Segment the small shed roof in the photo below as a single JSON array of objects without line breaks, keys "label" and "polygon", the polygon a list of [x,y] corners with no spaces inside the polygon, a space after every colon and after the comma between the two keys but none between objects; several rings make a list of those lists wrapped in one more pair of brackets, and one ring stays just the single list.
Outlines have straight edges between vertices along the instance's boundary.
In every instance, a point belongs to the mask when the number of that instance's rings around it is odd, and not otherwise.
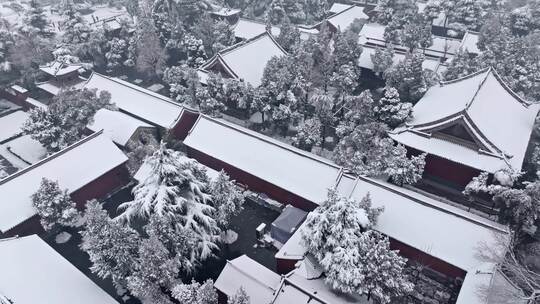
[{"label": "small shed roof", "polygon": [[185,145],[199,151],[281,188],[306,199],[316,204],[323,202],[327,196],[327,191],[335,186],[341,175],[341,168],[327,160],[273,139],[248,129],[220,120],[201,115],[184,141]]},{"label": "small shed roof", "polygon": [[0,289],[0,301],[4,297],[10,303],[23,303],[86,304],[118,304],[118,302],[105,292],[36,235],[26,237],[0,240]]},{"label": "small shed roof", "polygon": [[0,197],[10,199],[0,202],[0,231],[5,232],[36,214],[35,210],[32,205],[31,197],[39,188],[42,179],[47,178],[58,182],[62,189],[67,189],[71,193],[81,188],[111,170],[127,161],[127,158],[108,137],[100,131],[50,156],[35,164],[13,174],[0,181]]},{"label": "small shed roof", "polygon": [[102,130],[108,136],[116,143],[122,146],[125,146],[139,128],[153,128],[155,127],[133,117],[118,111],[113,111],[106,109],[101,109],[96,112],[92,123],[88,125],[89,129],[95,132]]},{"label": "small shed roof", "polygon": [[167,128],[173,127],[183,110],[183,107],[169,98],[146,89],[122,80],[105,76],[94,72],[85,84],[85,88],[94,88],[100,91],[108,91],[111,95],[111,102],[115,104],[120,110],[130,115],[160,127]]},{"label": "small shed roof", "polygon": [[214,287],[229,297],[234,296],[240,288],[244,289],[250,298],[251,303],[271,303],[275,292],[279,286],[281,279],[279,275],[268,269],[245,255],[243,255],[233,260],[228,261],[214,285]]},{"label": "small shed roof", "polygon": [[4,141],[18,135],[22,133],[22,128],[24,124],[28,120],[29,114],[23,111],[16,111],[12,113],[4,116],[0,116],[0,142]]},{"label": "small shed roof", "polygon": [[265,68],[270,59],[277,56],[285,56],[287,54],[267,31],[249,40],[241,42],[224,50],[221,51],[205,64],[200,69],[211,71],[214,66],[219,65],[228,73],[231,78],[242,79],[255,87],[260,86]]},{"label": "small shed roof", "polygon": [[[481,170],[493,173],[499,170],[509,168],[516,171],[521,171],[523,162],[537,114],[540,108],[540,104],[530,104],[512,92],[493,69],[487,69],[474,74],[430,88],[419,102],[413,107],[413,118],[403,127],[398,128],[389,136],[405,145]],[[442,138],[434,136],[440,130],[457,124],[463,126],[477,144],[479,148],[473,148]]]}]

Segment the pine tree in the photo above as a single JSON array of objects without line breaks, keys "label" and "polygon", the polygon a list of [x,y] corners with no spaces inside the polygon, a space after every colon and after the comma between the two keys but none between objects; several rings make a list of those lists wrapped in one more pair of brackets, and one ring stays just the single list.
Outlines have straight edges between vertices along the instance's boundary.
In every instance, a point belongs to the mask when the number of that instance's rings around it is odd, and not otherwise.
[{"label": "pine tree", "polygon": [[294,24],[293,25],[287,17],[284,22],[281,24],[279,36],[276,39],[279,45],[283,47],[286,51],[291,52],[295,50],[299,46],[301,42],[301,35],[299,30]]},{"label": "pine tree", "polygon": [[78,211],[67,190],[61,190],[58,182],[43,178],[39,189],[31,196],[32,200],[32,204],[40,218],[41,224],[45,230],[49,231],[59,226],[71,226],[75,224],[79,217]]},{"label": "pine tree", "polygon": [[300,125],[297,133],[292,139],[292,144],[295,146],[307,151],[311,151],[314,146],[319,146],[322,142],[322,132],[323,130],[321,122],[318,118],[311,118],[303,121]]},{"label": "pine tree", "polygon": [[373,63],[373,72],[377,75],[383,75],[393,64],[394,50],[391,44],[383,50],[380,48],[376,49],[374,54],[371,55],[371,60]]},{"label": "pine tree", "polygon": [[127,286],[131,294],[142,300],[158,304],[172,304],[167,295],[162,291],[171,288],[176,280],[179,270],[178,266],[175,260],[171,258],[168,251],[156,236],[152,236],[141,241],[138,250],[138,261],[133,267],[132,273],[127,279]]},{"label": "pine tree", "polygon": [[384,97],[380,98],[375,107],[374,110],[377,115],[379,120],[385,123],[392,128],[396,127],[407,120],[412,112],[412,103],[401,102],[398,91],[394,88],[390,87],[385,89]]},{"label": "pine tree", "polygon": [[203,260],[212,255],[212,251],[219,248],[215,243],[219,232],[216,221],[212,216],[215,210],[211,205],[211,196],[208,190],[208,177],[202,178],[198,167],[189,162],[182,162],[179,152],[169,149],[162,143],[159,149],[151,156],[146,159],[145,165],[151,167],[151,173],[139,184],[133,189],[134,201],[123,203],[119,208],[124,212],[119,216],[119,220],[130,221],[138,217],[146,219],[155,214],[162,217],[170,217],[177,220],[178,229],[188,229],[194,232],[198,239],[198,247],[196,256],[197,260]]},{"label": "pine tree", "polygon": [[197,105],[196,100],[196,94],[200,84],[200,80],[196,70],[190,68],[185,66],[173,66],[166,69],[163,76],[163,81],[169,85],[170,96],[177,101],[193,107]]},{"label": "pine tree", "polygon": [[224,171],[221,171],[217,177],[210,182],[210,192],[212,196],[212,204],[215,209],[215,218],[217,222],[221,227],[225,228],[229,227],[231,218],[237,215],[242,211],[245,198],[244,194],[240,190],[240,189],[229,177]]},{"label": "pine tree", "polygon": [[51,29],[43,8],[40,3],[36,0],[31,0],[29,3],[29,8],[24,17],[24,22],[25,26],[29,28],[28,30],[32,31],[36,31],[41,37],[50,37],[54,35]]},{"label": "pine tree", "polygon": [[88,41],[90,37],[91,29],[86,23],[86,22],[76,10],[71,2],[69,2],[62,13],[65,19],[61,26],[63,30],[62,39],[63,42],[69,45],[76,45],[84,43]]},{"label": "pine tree", "polygon": [[228,300],[227,304],[251,304],[250,299],[243,287],[241,287],[235,294],[233,297]]},{"label": "pine tree", "polygon": [[487,11],[487,6],[485,5],[485,1],[471,0],[456,0],[452,10],[448,10],[449,26],[450,27],[460,31],[470,30],[477,31],[482,24],[482,20],[485,15]]},{"label": "pine tree", "polygon": [[161,46],[161,42],[156,28],[151,19],[143,18],[138,22],[137,29],[134,35],[134,39],[130,40],[131,47],[135,49],[135,63],[137,70],[151,77],[162,75],[165,67],[165,64],[168,58],[165,49]]},{"label": "pine tree", "polygon": [[359,201],[342,197],[334,190],[328,191],[328,198],[321,205],[308,215],[304,228],[301,232],[303,244],[306,246],[307,251],[317,259],[323,266],[327,264],[327,258],[340,248],[350,248],[356,239],[360,238],[363,232],[368,230],[376,224],[378,216],[383,212],[383,208],[372,208],[370,196],[368,195]]},{"label": "pine tree", "polygon": [[89,255],[92,265],[89,269],[101,278],[106,278],[110,277],[117,286],[127,287],[127,283],[126,278],[130,275],[137,260],[139,241],[139,237],[136,231],[110,218],[99,202],[94,200],[87,203],[84,218],[84,228],[81,234],[82,238],[81,249]]},{"label": "pine tree", "polygon": [[85,88],[81,90],[73,89],[62,90],[54,99],[47,109],[37,108],[31,110],[29,118],[24,124],[23,129],[26,134],[30,134],[33,139],[39,141],[50,152],[56,152],[72,144],[85,136],[86,126],[91,123],[95,114],[99,109],[113,107],[110,103],[110,94],[104,90],[98,94],[96,90],[89,90]]},{"label": "pine tree", "polygon": [[192,280],[191,284],[179,284],[173,288],[172,293],[173,297],[181,303],[184,304],[218,304],[218,298],[217,294],[214,289],[212,280],[208,280],[202,284]]},{"label": "pine tree", "polygon": [[408,279],[404,271],[407,259],[399,256],[397,251],[390,250],[389,238],[373,230],[368,230],[353,238],[344,244],[338,247],[321,262],[326,276],[325,281],[334,289],[348,293],[365,294],[369,302],[373,298],[378,303],[391,303],[393,299],[403,296],[413,291],[414,286]]},{"label": "pine tree", "polygon": [[387,70],[384,76],[386,80],[386,87],[393,87],[397,89],[402,100],[409,102],[415,102],[419,100],[427,90],[432,81],[424,70],[422,65],[424,60],[424,55],[418,52],[413,52],[412,54],[408,54],[405,59],[401,61]]},{"label": "pine tree", "polygon": [[108,41],[106,46],[107,52],[105,53],[105,57],[107,64],[107,68],[112,69],[120,68],[128,58],[127,55],[128,47],[128,43],[126,40],[115,37],[111,39],[113,40]]},{"label": "pine tree", "polygon": [[393,151],[394,156],[392,159],[396,160],[390,163],[384,173],[389,176],[391,182],[400,186],[414,184],[418,182],[422,178],[424,170],[426,153],[417,156],[413,156],[408,159],[406,155],[407,155],[407,151],[405,147],[401,145],[397,145]]}]

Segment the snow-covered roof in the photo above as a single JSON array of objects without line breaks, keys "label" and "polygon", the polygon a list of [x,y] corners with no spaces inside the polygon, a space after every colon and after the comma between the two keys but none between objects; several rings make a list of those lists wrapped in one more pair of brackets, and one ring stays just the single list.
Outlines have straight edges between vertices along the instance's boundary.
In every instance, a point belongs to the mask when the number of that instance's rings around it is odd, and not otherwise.
[{"label": "snow-covered roof", "polygon": [[42,179],[46,178],[57,181],[62,189],[67,189],[71,193],[81,188],[111,170],[127,161],[127,158],[105,134],[98,132],[52,155],[33,165],[15,173],[0,181],[0,197],[10,199],[0,202],[0,231],[5,232],[36,214],[35,210],[32,205],[31,195],[38,190]]},{"label": "snow-covered roof", "polygon": [[171,99],[141,87],[119,79],[105,76],[98,73],[94,72],[90,77],[85,85],[86,88],[95,88],[101,91],[108,91],[111,95],[111,102],[115,104],[120,110],[128,114],[145,121],[164,128],[171,128],[176,122],[183,110],[182,106],[176,103]]},{"label": "snow-covered roof", "polygon": [[29,116],[29,114],[23,111],[16,111],[4,116],[0,116],[0,142],[4,141],[18,135],[22,133],[22,128],[24,124],[27,120]]},{"label": "snow-covered roof", "polygon": [[119,304],[115,300],[41,239],[36,235],[26,237],[0,240],[0,294],[12,302],[7,303],[22,304],[26,303],[83,304]]},{"label": "snow-covered roof", "polygon": [[[478,249],[482,244],[489,245],[500,244],[500,240],[509,239],[509,232],[506,227],[410,190],[384,182],[364,177],[356,178],[344,175],[337,188],[338,192],[343,196],[360,200],[369,193],[374,207],[384,206],[384,212],[379,216],[377,224],[374,229],[400,242],[466,271],[470,270],[483,262],[478,256]],[[297,231],[276,255],[277,259],[301,260],[307,252],[301,242],[301,233]]]},{"label": "snow-covered roof", "polygon": [[329,10],[329,12],[335,14],[343,11],[347,9],[348,9],[353,6],[353,5],[341,3],[334,3]]},{"label": "snow-covered roof", "polygon": [[248,129],[220,120],[201,115],[185,139],[184,144],[188,146],[281,188],[306,199],[316,204],[324,201],[327,197],[327,191],[335,186],[342,172],[341,168],[327,160],[273,139]]},{"label": "snow-covered roof", "polygon": [[228,261],[215,283],[214,287],[229,297],[233,296],[240,288],[244,289],[249,297],[251,303],[271,303],[275,292],[280,285],[281,277],[277,274],[251,259],[245,255],[243,255],[233,260]]},{"label": "snow-covered roof", "polygon": [[27,97],[25,101],[27,103],[37,108],[46,109],[47,109],[47,105],[33,98],[29,97]]},{"label": "snow-covered roof", "polygon": [[[517,171],[521,170],[524,158],[537,115],[540,108],[540,104],[530,104],[522,99],[509,89],[493,69],[487,69],[457,80],[442,83],[429,89],[424,96],[413,108],[413,118],[404,127],[400,127],[389,134],[393,139],[403,144],[476,169],[493,173],[499,170],[509,168]],[[465,128],[476,144],[472,146],[465,145],[446,136],[442,136],[438,131],[455,125],[459,125]]]},{"label": "snow-covered roof", "polygon": [[524,298],[523,292],[511,283],[508,279],[498,268],[495,264],[486,262],[481,264],[474,269],[468,272],[460,289],[456,304],[506,304],[510,303],[515,304],[524,304],[528,302]]},{"label": "snow-covered roof", "polygon": [[[266,32],[266,24],[255,20],[246,19],[241,17],[234,27],[235,37],[248,40],[252,39]],[[280,28],[276,26],[272,26],[272,34],[277,37],[280,33]]]},{"label": "snow-covered roof", "polygon": [[4,145],[9,151],[11,153],[15,155],[22,160],[29,164],[33,164],[38,162],[43,159],[47,156],[47,150],[41,143],[36,140],[32,139],[31,135],[24,135],[12,140],[11,140]]},{"label": "snow-covered roof", "polygon": [[212,14],[217,16],[224,17],[228,17],[236,15],[240,13],[241,13],[241,11],[240,9],[236,9],[224,7],[219,7],[213,10],[212,13]]},{"label": "snow-covered roof", "polygon": [[361,177],[357,179],[356,184],[352,192],[348,192],[349,186],[345,183],[347,190],[342,191],[340,185],[337,190],[345,196],[360,200],[369,193],[374,207],[381,206],[385,208],[383,213],[379,216],[375,229],[392,238],[466,271],[472,269],[483,262],[478,256],[478,247],[483,244],[488,246],[496,244],[502,239],[509,239],[508,229],[496,223],[443,203],[410,190],[387,183],[367,178]]},{"label": "snow-covered roof", "polygon": [[231,78],[241,79],[257,88],[261,83],[265,67],[270,59],[277,56],[286,56],[287,54],[269,33],[265,32],[249,40],[241,42],[235,45],[221,51],[200,68],[209,71],[218,64],[225,69]]},{"label": "snow-covered roof", "polygon": [[60,61],[55,61],[46,65],[40,66],[40,70],[52,76],[63,76],[79,70],[83,68],[83,65],[78,63],[76,64],[70,64]]},{"label": "snow-covered roof", "polygon": [[106,109],[101,109],[96,112],[92,123],[88,125],[89,129],[95,132],[100,130],[104,130],[104,133],[108,136],[116,143],[124,147],[139,128],[154,128],[154,127],[133,117],[118,111],[113,111]]},{"label": "snow-covered roof", "polygon": [[[461,40],[451,38],[436,36],[432,35],[432,45],[424,50],[421,51],[428,57],[433,57],[437,58],[450,57],[456,53],[462,43]],[[362,28],[359,34],[359,43],[363,45],[379,46],[385,48],[387,43],[384,37],[384,34],[386,26],[376,23],[366,23]],[[408,48],[398,45],[393,45],[394,49],[404,52],[408,52]]]},{"label": "snow-covered roof", "polygon": [[[358,62],[359,66],[366,69],[373,70],[374,66],[371,56],[375,54],[377,47],[368,45],[364,45],[363,50],[359,58]],[[422,64],[423,69],[427,69],[433,71],[437,71],[440,64],[440,60],[429,57],[426,57]],[[404,60],[406,57],[405,53],[395,51],[394,53],[393,62],[394,64]]]},{"label": "snow-covered roof", "polygon": [[340,12],[339,12],[332,16],[327,19],[327,22],[337,29],[343,31],[347,29],[356,19],[367,20],[370,18],[364,11],[364,7],[356,6],[352,6]]},{"label": "snow-covered roof", "polygon": [[479,33],[470,31],[466,31],[466,32],[462,40],[460,47],[461,50],[466,51],[473,54],[480,54],[481,52],[478,46],[479,37]]}]

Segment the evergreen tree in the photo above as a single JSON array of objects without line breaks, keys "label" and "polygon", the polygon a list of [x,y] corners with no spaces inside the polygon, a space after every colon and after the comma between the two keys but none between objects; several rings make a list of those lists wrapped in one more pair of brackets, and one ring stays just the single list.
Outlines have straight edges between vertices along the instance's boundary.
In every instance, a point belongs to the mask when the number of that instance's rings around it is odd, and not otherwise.
[{"label": "evergreen tree", "polygon": [[423,176],[424,169],[425,165],[425,158],[427,154],[422,154],[417,156],[413,156],[408,159],[404,159],[407,161],[403,161],[405,155],[407,155],[407,151],[405,147],[399,144],[392,152],[394,157],[391,159],[396,160],[389,163],[388,167],[384,173],[389,177],[391,182],[400,186],[406,185],[413,184],[417,183]]},{"label": "evergreen tree", "polygon": [[87,203],[84,218],[84,228],[81,233],[82,237],[81,249],[89,255],[92,265],[89,269],[101,278],[112,278],[115,285],[123,287],[127,286],[126,278],[132,273],[133,265],[136,265],[139,243],[139,237],[136,231],[110,218],[99,202],[94,200]]},{"label": "evergreen tree", "polygon": [[198,21],[195,25],[192,31],[195,36],[202,41],[205,51],[208,56],[212,56],[223,49],[234,44],[236,39],[233,29],[229,23],[225,21],[216,21],[206,14],[205,17]]},{"label": "evergreen tree", "polygon": [[319,146],[322,142],[322,124],[318,118],[310,118],[312,119],[307,119],[300,124],[297,134],[292,138],[292,144],[295,146],[307,151],[311,151],[314,146]]},{"label": "evergreen tree", "polygon": [[387,48],[383,49],[379,48],[376,49],[374,54],[371,55],[371,60],[373,63],[373,72],[377,75],[383,75],[393,64],[394,50],[391,44]]},{"label": "evergreen tree", "polygon": [[229,299],[227,303],[230,304],[250,304],[250,299],[245,290],[241,287],[235,294],[231,299]]},{"label": "evergreen tree", "polygon": [[24,23],[27,28],[22,30],[27,31],[36,31],[41,37],[45,37],[47,38],[53,36],[53,33],[51,29],[43,8],[40,3],[36,0],[31,0],[29,3],[29,8],[24,17]]},{"label": "evergreen tree", "polygon": [[71,226],[75,224],[79,216],[75,204],[66,190],[61,190],[58,182],[43,178],[40,186],[36,193],[32,194],[32,204],[40,218],[41,224],[45,230],[49,231],[60,225],[65,226]]},{"label": "evergreen tree", "polygon": [[301,41],[301,35],[299,30],[296,26],[292,24],[287,17],[284,22],[281,24],[279,36],[276,39],[279,45],[283,47],[287,52],[291,52],[296,49],[299,45]]},{"label": "evergreen tree", "polygon": [[272,0],[267,13],[267,19],[271,24],[275,25],[280,24],[287,18],[287,14],[285,10],[284,4],[284,0]]},{"label": "evergreen tree", "polygon": [[180,103],[184,103],[190,106],[197,106],[196,92],[200,85],[199,77],[196,70],[183,66],[173,66],[166,69],[163,76],[163,81],[168,84],[171,97]]},{"label": "evergreen tree", "polygon": [[62,23],[61,27],[63,31],[62,38],[63,42],[69,45],[76,45],[84,43],[88,41],[90,37],[91,30],[79,13],[75,9],[72,2],[68,2],[62,13],[65,19]]},{"label": "evergreen tree", "polygon": [[215,209],[215,219],[220,226],[225,228],[229,227],[231,218],[239,214],[243,210],[243,206],[245,199],[245,197],[238,186],[234,183],[224,171],[221,171],[217,177],[210,182],[210,192],[212,196],[212,204]]},{"label": "evergreen tree", "polygon": [[450,62],[446,71],[445,71],[443,76],[445,80],[451,80],[461,78],[476,72],[480,69],[480,65],[477,61],[478,59],[467,51],[459,50],[452,60]]},{"label": "evergreen tree", "polygon": [[409,102],[416,102],[424,95],[432,81],[432,80],[428,78],[428,74],[424,72],[422,64],[424,60],[424,55],[416,52],[407,55],[405,59],[401,61],[387,70],[384,76],[386,80],[386,87],[393,87],[397,89],[402,100]]},{"label": "evergreen tree", "polygon": [[301,230],[302,241],[309,253],[325,267],[328,257],[341,248],[347,248],[366,231],[376,225],[378,216],[383,212],[384,208],[373,208],[370,196],[366,196],[360,201],[339,196],[336,190],[329,190],[327,198],[321,205],[308,215],[303,231]]},{"label": "evergreen tree", "polygon": [[377,115],[379,120],[385,123],[392,128],[396,127],[405,121],[410,115],[412,111],[412,104],[405,102],[401,102],[398,91],[394,88],[390,87],[385,89],[384,97],[380,98],[375,107],[374,110]]},{"label": "evergreen tree", "polygon": [[218,304],[218,296],[214,289],[212,280],[208,280],[202,284],[192,280],[191,284],[179,284],[172,289],[172,294],[174,298],[183,304]]},{"label": "evergreen tree", "polygon": [[127,286],[131,294],[142,300],[157,304],[172,304],[167,295],[163,291],[171,288],[176,280],[179,270],[176,261],[169,256],[169,252],[156,236],[152,236],[141,241],[138,250],[138,260],[136,264],[132,265],[133,269],[131,274],[127,279]]},{"label": "evergreen tree", "polygon": [[157,30],[151,19],[143,18],[138,23],[137,29],[132,40],[130,42],[131,46],[135,51],[135,65],[137,70],[151,77],[162,75],[167,58],[167,54],[165,50],[161,45]]},{"label": "evergreen tree", "polygon": [[409,280],[404,271],[407,259],[398,255],[398,251],[391,250],[389,239],[378,232],[369,230],[352,239],[343,246],[339,247],[322,262],[326,277],[325,281],[334,289],[348,293],[365,294],[368,300],[374,299],[378,303],[390,303],[395,299],[403,296],[413,291],[414,286]]},{"label": "evergreen tree", "polygon": [[452,10],[448,10],[449,26],[457,30],[461,31],[470,30],[477,31],[482,24],[483,17],[484,17],[488,8],[485,1],[480,0],[456,0]]},{"label": "evergreen tree", "polygon": [[98,110],[104,108],[111,107],[110,100],[110,94],[104,90],[97,95],[96,90],[87,90],[68,89],[60,92],[46,109],[38,108],[31,110],[28,119],[23,126],[23,130],[26,134],[30,134],[33,139],[39,141],[50,152],[56,152],[76,142],[85,136],[86,126],[93,121],[93,117]]},{"label": "evergreen tree", "polygon": [[120,220],[130,221],[137,217],[147,219],[154,214],[163,217],[170,217],[177,220],[178,229],[188,229],[194,232],[198,239],[196,259],[203,260],[212,255],[212,251],[219,248],[215,243],[219,232],[216,221],[212,216],[215,210],[211,205],[211,196],[207,189],[208,178],[201,179],[201,174],[198,174],[198,168],[188,162],[182,162],[179,152],[167,149],[163,142],[160,148],[151,156],[146,159],[145,165],[152,169],[150,174],[139,184],[133,189],[134,201],[123,203],[119,208],[124,212],[119,216]]},{"label": "evergreen tree", "polygon": [[405,15],[411,14],[417,12],[418,8],[415,3],[411,0],[380,0],[377,4],[375,11],[374,21],[385,25],[389,24],[392,20],[397,19],[401,19]]}]

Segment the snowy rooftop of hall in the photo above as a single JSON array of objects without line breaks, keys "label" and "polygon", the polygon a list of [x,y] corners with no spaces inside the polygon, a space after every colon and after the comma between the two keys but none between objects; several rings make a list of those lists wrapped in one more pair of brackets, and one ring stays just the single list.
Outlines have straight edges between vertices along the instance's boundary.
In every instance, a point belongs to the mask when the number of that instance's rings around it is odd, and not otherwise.
[{"label": "snowy rooftop of hall", "polygon": [[175,124],[183,110],[182,106],[176,103],[169,98],[128,82],[119,79],[106,76],[94,72],[90,77],[85,85],[86,88],[95,88],[101,91],[108,91],[111,95],[111,102],[115,104],[120,110],[135,117],[164,128],[170,128]]},{"label": "snowy rooftop of hall", "polygon": [[185,145],[199,151],[286,190],[314,203],[320,203],[326,199],[328,189],[335,187],[342,172],[341,168],[327,160],[251,130],[220,120],[201,115],[184,141]]},{"label": "snowy rooftop of hall", "polygon": [[[242,18],[241,17],[234,27],[234,32],[236,37],[248,40],[260,35],[266,32],[266,24],[259,21]],[[276,26],[272,26],[271,31],[274,36],[278,36],[280,33],[280,28]]]},{"label": "snowy rooftop of hall", "polygon": [[22,133],[22,128],[29,116],[29,114],[23,111],[16,111],[12,113],[4,116],[0,116],[0,142],[7,140]]},{"label": "snowy rooftop of hall", "polygon": [[241,42],[221,51],[200,68],[204,70],[210,70],[216,65],[220,65],[232,78],[241,79],[255,87],[260,85],[266,65],[271,58],[277,56],[285,56],[287,54],[268,32],[263,33],[249,40]]},{"label": "snowy rooftop of hall", "polygon": [[341,31],[345,31],[356,19],[367,20],[369,19],[369,16],[364,12],[364,8],[359,6],[351,6],[335,14],[327,19],[328,23],[329,23],[337,29]]},{"label": "snowy rooftop of hall", "polygon": [[[487,69],[454,81],[444,82],[437,86],[431,87],[424,96],[413,108],[413,118],[402,127],[396,129],[389,135],[395,140],[407,146],[462,164],[484,171],[493,173],[499,170],[509,168],[517,171],[521,170],[523,162],[540,104],[530,104],[512,92],[493,69]],[[458,125],[468,132],[472,146],[442,135],[439,131]]]},{"label": "snowy rooftop of hall", "polygon": [[3,296],[15,304],[23,303],[86,304],[119,304],[115,300],[41,239],[36,235],[20,238],[4,239],[0,240],[0,288],[0,296]]},{"label": "snowy rooftop of hall", "polygon": [[50,156],[35,164],[13,174],[0,181],[0,197],[10,198],[0,203],[0,231],[5,232],[36,214],[35,210],[32,205],[31,197],[39,188],[42,179],[46,178],[57,181],[62,189],[67,189],[71,193],[86,185],[111,170],[127,161],[126,157],[107,136],[100,132],[87,137],[65,149]]},{"label": "snowy rooftop of hall", "polygon": [[329,12],[335,14],[343,11],[347,9],[348,9],[354,5],[341,3],[336,2],[335,4],[334,2],[329,10]]},{"label": "snowy rooftop of hall", "polygon": [[104,134],[116,143],[122,146],[125,146],[139,128],[154,128],[154,127],[146,123],[128,115],[118,111],[113,111],[106,109],[99,109],[94,116],[93,123],[88,125],[89,129],[95,132],[102,130],[104,130]]}]

